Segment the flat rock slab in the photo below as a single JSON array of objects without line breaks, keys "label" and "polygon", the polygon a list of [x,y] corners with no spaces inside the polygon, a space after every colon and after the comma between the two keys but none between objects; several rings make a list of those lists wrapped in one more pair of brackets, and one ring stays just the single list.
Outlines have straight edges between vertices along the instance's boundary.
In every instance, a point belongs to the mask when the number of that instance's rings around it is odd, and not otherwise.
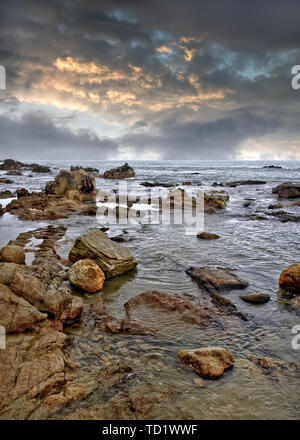
[{"label": "flat rock slab", "polygon": [[186,273],[194,279],[199,285],[210,293],[213,293],[217,291],[238,289],[242,289],[248,287],[248,282],[240,278],[226,269],[217,267],[218,268],[207,267],[205,266],[200,268],[192,267],[186,270]]},{"label": "flat rock slab", "polygon": [[87,258],[95,261],[105,274],[105,278],[111,278],[117,275],[120,275],[134,268],[137,264],[137,262],[128,249],[118,243],[113,241],[101,230],[92,230],[87,233],[77,238],[69,254],[69,260],[72,262]]},{"label": "flat rock slab", "polygon": [[218,379],[223,375],[224,371],[232,367],[234,362],[232,357],[230,353],[225,349],[221,347],[206,347],[190,350],[182,350],[178,352],[177,356],[180,361],[188,367],[195,371],[197,373],[204,377],[212,379]]}]

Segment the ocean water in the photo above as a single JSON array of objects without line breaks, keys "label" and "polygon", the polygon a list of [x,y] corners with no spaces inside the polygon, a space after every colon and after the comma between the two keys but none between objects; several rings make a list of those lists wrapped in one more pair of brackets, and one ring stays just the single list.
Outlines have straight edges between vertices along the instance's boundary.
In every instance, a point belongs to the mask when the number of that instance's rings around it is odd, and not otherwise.
[{"label": "ocean water", "polygon": [[[84,300],[91,303],[101,294],[112,316],[124,317],[124,302],[144,291],[156,290],[172,294],[188,293],[209,303],[209,296],[198,287],[185,273],[186,267],[207,265],[226,267],[249,282],[248,288],[242,291],[233,291],[225,294],[241,311],[247,314],[254,328],[244,328],[233,319],[231,331],[222,332],[217,336],[209,331],[195,334],[170,321],[170,336],[163,341],[149,340],[146,348],[140,350],[139,356],[144,363],[144,378],[139,377],[139,382],[147,378],[160,386],[164,384],[175,384],[181,390],[180,405],[182,412],[195,419],[208,418],[268,418],[299,419],[300,411],[299,378],[291,377],[276,380],[251,374],[240,362],[218,382],[209,381],[205,388],[196,388],[193,382],[196,374],[177,365],[176,354],[180,348],[194,348],[207,345],[220,345],[226,348],[238,359],[254,354],[291,362],[300,362],[300,350],[293,350],[291,344],[293,326],[300,324],[300,313],[292,309],[277,295],[279,275],[283,269],[293,263],[300,263],[300,224],[292,222],[283,223],[267,215],[269,203],[277,203],[277,195],[272,193],[272,188],[284,181],[300,182],[300,161],[128,161],[136,172],[136,177],[128,180],[129,191],[138,192],[144,188],[139,184],[143,181],[169,183],[180,186],[184,180],[192,182],[192,186],[184,187],[189,191],[219,189],[212,186],[213,182],[225,182],[241,180],[266,180],[267,184],[231,187],[224,187],[230,198],[225,210],[213,215],[205,215],[205,230],[222,236],[219,240],[210,241],[200,240],[193,236],[186,236],[182,225],[113,225],[108,232],[109,236],[119,235],[126,230],[126,236],[133,240],[123,244],[130,249],[139,263],[136,271],[106,282],[102,292]],[[17,237],[19,233],[49,224],[62,224],[67,226],[66,236],[57,244],[57,252],[66,258],[77,236],[91,229],[100,227],[95,217],[73,216],[63,220],[36,222],[24,222],[6,213],[0,220],[0,246]],[[7,189],[13,191],[23,186],[31,191],[38,191],[62,169],[69,169],[70,165],[79,165],[99,168],[100,174],[109,168],[119,166],[123,162],[95,161],[45,161],[39,162],[51,167],[52,174],[39,174],[24,172],[22,176],[12,176],[13,184],[0,184],[0,191]],[[262,292],[271,294],[271,302],[261,306],[252,306],[243,302],[239,297],[241,293]],[[76,337],[70,327],[70,356],[78,361],[78,342],[86,338],[84,331],[76,327]],[[88,340],[90,351],[80,355],[80,362],[88,369],[100,367],[91,353],[97,351],[97,345]],[[148,355],[158,354],[169,370],[154,371]],[[96,178],[97,188],[105,190],[117,189],[118,182]],[[85,407],[105,400],[100,389],[84,402]],[[129,356],[135,356],[137,347],[125,338],[129,345]],[[172,408],[166,405],[162,418],[173,417]],[[284,210],[294,215],[300,215],[300,206]],[[279,165],[283,169],[264,169],[263,165]],[[243,206],[246,198],[253,202],[247,208]],[[118,344],[110,350],[118,354]],[[63,410],[60,416],[65,415],[67,411]],[[6,199],[0,201],[5,205]]]}]

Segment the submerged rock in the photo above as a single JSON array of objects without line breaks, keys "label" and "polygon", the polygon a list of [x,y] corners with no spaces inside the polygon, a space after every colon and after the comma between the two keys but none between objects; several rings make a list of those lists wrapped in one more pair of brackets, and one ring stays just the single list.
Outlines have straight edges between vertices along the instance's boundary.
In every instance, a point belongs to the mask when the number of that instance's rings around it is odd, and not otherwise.
[{"label": "submerged rock", "polygon": [[293,198],[300,197],[300,183],[294,183],[286,182],[279,185],[272,189],[272,193],[278,194],[278,198]]},{"label": "submerged rock", "polygon": [[0,250],[0,255],[2,263],[3,262],[7,262],[19,264],[25,264],[25,253],[22,247],[14,245],[7,245]]},{"label": "submerged rock", "polygon": [[134,268],[138,263],[127,248],[111,240],[105,233],[100,230],[92,230],[87,233],[77,238],[69,254],[69,260],[72,262],[87,258],[95,261],[105,274],[106,278],[111,278],[117,275],[120,275]]},{"label": "submerged rock", "polygon": [[94,293],[98,291],[102,290],[105,278],[105,276],[103,272],[97,264],[93,261],[89,259],[83,259],[83,260],[76,261],[68,271],[68,278],[71,284],[89,293]]},{"label": "submerged rock", "polygon": [[219,238],[221,237],[217,234],[205,232],[202,232],[197,234],[197,238],[207,240],[214,240]]},{"label": "submerged rock", "polygon": [[240,278],[236,275],[232,273],[228,270],[224,268],[219,267],[215,268],[206,266],[198,268],[191,267],[185,272],[194,279],[199,285],[201,287],[211,293],[217,291],[238,289],[242,289],[248,287],[248,282]]},{"label": "submerged rock", "polygon": [[128,165],[128,163],[125,163],[125,164],[119,167],[112,169],[109,170],[104,172],[103,177],[106,179],[117,179],[130,178],[135,176],[135,172],[133,168]]},{"label": "submerged rock", "polygon": [[178,352],[177,356],[180,361],[200,375],[212,379],[218,379],[223,375],[224,371],[232,367],[234,362],[232,357],[230,353],[225,349],[220,347],[206,347],[197,349],[189,350],[182,350]]},{"label": "submerged rock", "polygon": [[239,297],[245,302],[253,304],[262,304],[267,303],[270,299],[270,295],[263,293],[250,293]]},{"label": "submerged rock", "polygon": [[298,264],[292,264],[292,265],[282,271],[279,278],[279,287],[284,290],[293,294],[300,294],[300,265]]}]

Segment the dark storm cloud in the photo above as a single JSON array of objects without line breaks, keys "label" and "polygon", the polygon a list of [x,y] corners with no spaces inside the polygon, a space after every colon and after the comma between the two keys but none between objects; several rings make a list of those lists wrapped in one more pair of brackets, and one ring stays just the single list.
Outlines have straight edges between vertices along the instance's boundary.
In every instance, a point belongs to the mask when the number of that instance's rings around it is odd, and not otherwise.
[{"label": "dark storm cloud", "polygon": [[117,143],[109,139],[99,139],[94,133],[82,130],[77,133],[73,132],[69,129],[54,125],[52,121],[45,117],[38,115],[27,114],[20,119],[14,120],[5,116],[0,116],[1,150],[2,159],[9,157],[25,160],[33,160],[38,157],[42,159],[65,159],[69,160],[75,157],[86,159],[109,159],[115,156],[117,151]]},{"label": "dark storm cloud", "polygon": [[[30,153],[35,137],[40,146],[39,155],[44,157],[53,137],[53,146],[67,156],[71,143],[77,146],[74,151],[80,156],[79,145],[84,142],[92,158],[99,142],[102,146],[104,154],[109,153],[109,141],[100,141],[94,133],[97,128],[89,121],[92,114],[117,124],[127,125],[127,135],[115,135],[116,141],[111,147],[117,152],[118,143],[133,150],[159,152],[162,158],[199,157],[210,158],[235,157],[241,143],[251,137],[260,138],[276,131],[283,140],[288,126],[289,136],[298,136],[299,96],[290,86],[292,65],[300,63],[300,29],[298,22],[300,3],[295,0],[272,0],[245,2],[237,0],[218,1],[174,0],[87,0],[61,1],[9,0],[1,2],[0,19],[0,63],[7,68],[7,90],[0,94],[2,113],[21,102],[42,108],[45,115],[48,106],[61,109],[78,112],[77,119],[88,131],[65,129],[53,119],[24,116],[18,119],[13,117],[1,119],[1,128],[6,135],[6,141],[18,151],[22,150],[18,139],[25,139],[26,148]],[[3,137],[0,141],[0,150],[6,149]],[[103,69],[103,73],[93,73],[95,68]],[[46,132],[46,139],[42,141],[42,131]],[[249,112],[249,107],[256,108],[255,112]]]}]

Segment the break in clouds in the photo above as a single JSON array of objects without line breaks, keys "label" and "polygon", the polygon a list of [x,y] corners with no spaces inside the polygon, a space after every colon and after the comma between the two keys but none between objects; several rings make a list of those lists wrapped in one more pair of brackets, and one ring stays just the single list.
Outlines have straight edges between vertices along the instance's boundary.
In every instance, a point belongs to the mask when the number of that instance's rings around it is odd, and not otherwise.
[{"label": "break in clouds", "polygon": [[0,102],[1,156],[22,159],[82,159],[300,159],[299,123],[300,109],[300,92],[291,88],[292,66],[300,63],[300,28],[298,24],[300,5],[296,0],[284,2],[275,0],[262,2],[218,1],[202,2],[189,0],[99,1],[49,1],[1,1],[0,26],[1,43],[0,64],[6,67],[6,90],[0,90]]}]

